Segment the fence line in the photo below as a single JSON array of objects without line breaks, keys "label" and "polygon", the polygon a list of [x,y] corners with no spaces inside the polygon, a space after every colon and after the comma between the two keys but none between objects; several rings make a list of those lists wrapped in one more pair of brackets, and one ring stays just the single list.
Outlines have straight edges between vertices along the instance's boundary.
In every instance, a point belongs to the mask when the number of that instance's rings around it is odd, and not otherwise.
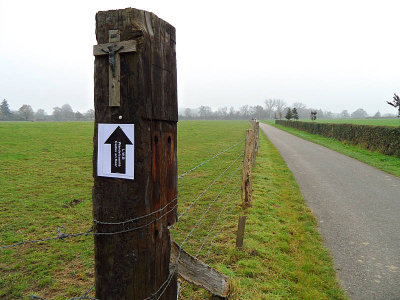
[{"label": "fence line", "polygon": [[[203,189],[203,192],[187,207],[186,208],[178,217],[179,220],[195,203],[211,188],[221,176],[227,172],[233,165],[243,154],[241,152],[236,158],[223,172],[219,174],[209,186],[208,185],[204,191]],[[172,225],[171,227],[173,227]]]},{"label": "fence line", "polygon": [[241,140],[235,144],[231,146],[219,153],[215,155],[209,159],[203,162],[189,170],[182,174],[178,176],[178,180],[179,179],[183,177],[189,173],[193,171],[199,167],[205,164],[219,156],[226,152],[232,148],[238,145],[245,140],[243,139]]},{"label": "fence line", "polygon": [[[146,215],[118,222],[109,222],[93,220],[93,226],[86,232],[67,234],[64,226],[57,226],[57,236],[48,238],[23,241],[8,245],[0,246],[0,250],[11,248],[24,245],[50,241],[55,240],[63,240],[75,237],[86,237],[90,235],[111,235],[120,234],[143,228],[160,220],[171,212],[177,208],[178,202],[171,208],[164,212],[178,197],[169,201],[161,208]],[[231,174],[230,178],[224,184],[219,192],[211,202],[193,227],[185,237],[179,247],[179,252],[175,263],[171,268],[170,273],[167,278],[156,291],[143,300],[160,299],[172,280],[177,271],[177,266],[185,244],[192,236],[195,230],[197,229],[216,202],[237,173],[241,165],[240,163],[235,170]],[[234,158],[233,162],[218,175],[185,209],[178,217],[178,219],[185,215],[210,188],[244,155],[241,153]],[[212,231],[217,223],[223,212],[228,206],[236,188],[234,187],[231,191],[226,202],[219,212],[207,235],[203,238],[202,243],[195,256],[196,258],[205,245]],[[205,161],[182,174],[177,178],[179,179],[183,177],[212,160],[240,144],[243,139],[234,144]],[[96,231],[96,225],[122,225],[125,229],[109,232],[100,232]],[[137,222],[159,213],[163,213],[156,218],[141,225],[126,229],[125,225],[129,223]],[[67,300],[76,300],[85,299],[98,300],[88,295],[94,289],[95,285],[92,285],[82,296],[70,298]],[[47,299],[34,295],[29,295],[33,299],[45,300]],[[210,241],[213,242],[214,238]],[[170,228],[174,226],[173,224]]]},{"label": "fence line", "polygon": [[217,222],[221,216],[223,212],[227,207],[230,202],[229,201],[232,197],[234,192],[239,190],[234,188],[232,188],[231,192],[225,204],[221,209],[219,213],[213,223],[209,231],[203,240],[201,245],[195,255],[196,259],[197,257],[207,241],[209,237]]}]

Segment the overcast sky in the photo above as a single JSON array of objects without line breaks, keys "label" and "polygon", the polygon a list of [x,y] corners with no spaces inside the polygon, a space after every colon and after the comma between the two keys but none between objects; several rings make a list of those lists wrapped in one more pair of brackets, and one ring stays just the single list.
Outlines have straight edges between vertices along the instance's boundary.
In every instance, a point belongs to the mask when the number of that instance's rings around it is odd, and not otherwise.
[{"label": "overcast sky", "polygon": [[69,103],[74,110],[85,111],[93,107],[93,66],[92,45],[96,44],[95,35],[95,13],[100,10],[133,7],[153,12],[177,28],[178,95],[180,108],[206,105],[216,108],[224,106],[263,105],[264,99],[279,98],[289,103],[302,102],[309,107],[339,112],[345,109],[351,112],[362,106],[370,115],[378,111],[396,113],[395,109],[386,104],[386,100],[391,100],[394,93],[400,93],[399,51],[400,47],[399,21],[400,1],[336,0],[326,1],[322,0],[214,1],[141,0],[137,1],[111,0],[28,1],[0,0],[0,100],[6,98],[12,109],[17,110],[22,104],[29,104],[36,110],[43,107],[50,115],[53,107]]}]

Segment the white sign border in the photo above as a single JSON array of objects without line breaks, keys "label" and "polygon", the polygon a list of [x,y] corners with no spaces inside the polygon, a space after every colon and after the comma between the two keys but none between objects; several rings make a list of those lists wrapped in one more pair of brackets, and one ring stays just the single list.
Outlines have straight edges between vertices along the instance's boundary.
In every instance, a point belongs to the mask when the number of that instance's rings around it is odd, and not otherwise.
[{"label": "white sign border", "polygon": [[[103,177],[118,178],[125,179],[134,180],[134,145],[134,124],[118,124],[102,123],[98,123],[98,133],[97,137],[98,141],[97,162],[97,176]],[[112,173],[111,172],[111,145],[104,143],[110,136],[118,126],[120,127],[133,144],[131,145],[126,145],[126,174]],[[108,166],[110,167],[107,171]]]}]

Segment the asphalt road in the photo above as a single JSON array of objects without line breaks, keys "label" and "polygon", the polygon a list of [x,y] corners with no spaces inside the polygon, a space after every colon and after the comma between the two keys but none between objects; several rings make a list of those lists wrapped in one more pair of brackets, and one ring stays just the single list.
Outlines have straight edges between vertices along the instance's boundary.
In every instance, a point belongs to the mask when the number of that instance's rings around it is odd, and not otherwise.
[{"label": "asphalt road", "polygon": [[297,180],[304,198],[318,220],[319,230],[325,241],[325,246],[329,249],[334,261],[334,265],[341,285],[351,299],[400,299],[400,178],[388,174],[356,160],[321,146],[304,140],[268,125],[260,123],[260,128],[280,152]]}]

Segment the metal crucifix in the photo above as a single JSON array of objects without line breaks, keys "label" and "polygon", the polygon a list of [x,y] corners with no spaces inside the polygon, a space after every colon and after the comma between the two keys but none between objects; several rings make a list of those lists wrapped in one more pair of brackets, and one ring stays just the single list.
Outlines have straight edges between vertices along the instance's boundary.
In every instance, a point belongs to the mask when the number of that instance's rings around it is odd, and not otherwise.
[{"label": "metal crucifix", "polygon": [[109,30],[109,43],[96,45],[93,46],[93,55],[95,56],[108,55],[109,67],[109,106],[120,106],[120,79],[121,75],[120,60],[120,53],[136,52],[136,40],[120,41],[120,34],[119,30]]}]

